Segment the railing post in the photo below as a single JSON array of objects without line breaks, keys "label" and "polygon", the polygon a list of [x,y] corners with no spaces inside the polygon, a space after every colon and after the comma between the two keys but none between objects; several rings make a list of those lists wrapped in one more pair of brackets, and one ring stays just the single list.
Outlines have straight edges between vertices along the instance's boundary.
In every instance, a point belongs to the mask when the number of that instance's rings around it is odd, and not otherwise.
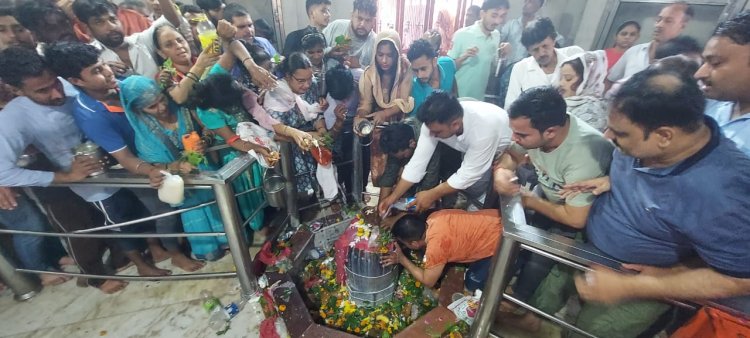
[{"label": "railing post", "polygon": [[352,194],[354,195],[354,199],[358,204],[362,203],[363,198],[362,194],[364,190],[363,183],[363,173],[362,150],[362,146],[360,142],[360,138],[356,135],[353,135],[352,158],[352,181],[351,185],[352,189]]},{"label": "railing post", "polygon": [[290,217],[290,225],[293,227],[297,227],[300,223],[299,211],[297,203],[297,191],[296,176],[294,168],[294,161],[292,149],[292,144],[289,142],[284,141],[280,142],[279,141],[281,154],[281,170],[286,182],[285,187],[285,201],[286,209]]},{"label": "railing post", "polygon": [[222,220],[238,278],[242,289],[243,299],[247,299],[260,290],[256,279],[252,272],[251,263],[251,259],[246,239],[242,227],[242,223],[237,209],[234,192],[229,182],[214,185],[214,190],[218,208],[219,208]]},{"label": "railing post", "polygon": [[[489,277],[485,284],[476,318],[471,328],[470,337],[475,338],[483,338],[488,336],[496,314],[497,309],[511,277],[511,272],[517,255],[520,250],[520,243],[509,237],[503,236],[492,260]],[[501,214],[503,227],[511,227],[515,225],[512,218],[512,210],[520,200],[501,196]]]},{"label": "railing post", "polygon": [[14,297],[16,301],[25,301],[34,297],[42,288],[41,284],[27,275],[16,271],[15,266],[0,252],[0,279],[13,291],[15,295]]}]

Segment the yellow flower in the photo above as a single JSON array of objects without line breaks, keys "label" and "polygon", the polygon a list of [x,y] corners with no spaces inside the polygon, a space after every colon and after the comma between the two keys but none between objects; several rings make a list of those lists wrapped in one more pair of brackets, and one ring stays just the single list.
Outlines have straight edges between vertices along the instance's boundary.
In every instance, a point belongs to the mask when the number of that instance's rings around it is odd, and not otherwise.
[{"label": "yellow flower", "polygon": [[386,247],[381,247],[379,251],[381,254],[385,254],[389,252],[389,249]]},{"label": "yellow flower", "polygon": [[282,304],[278,306],[279,311],[284,312],[286,309],[287,308],[286,305]]},{"label": "yellow flower", "polygon": [[421,282],[417,281],[415,283],[415,287],[420,287],[422,285]]},{"label": "yellow flower", "polygon": [[323,311],[321,309],[320,314],[321,318],[324,318],[324,320],[327,316],[327,314]]},{"label": "yellow flower", "polygon": [[355,334],[356,333],[360,333],[361,331],[362,330],[358,327],[354,329]]},{"label": "yellow flower", "polygon": [[377,315],[376,318],[378,320],[382,323],[384,324],[388,324],[390,321],[387,316],[381,315]]}]

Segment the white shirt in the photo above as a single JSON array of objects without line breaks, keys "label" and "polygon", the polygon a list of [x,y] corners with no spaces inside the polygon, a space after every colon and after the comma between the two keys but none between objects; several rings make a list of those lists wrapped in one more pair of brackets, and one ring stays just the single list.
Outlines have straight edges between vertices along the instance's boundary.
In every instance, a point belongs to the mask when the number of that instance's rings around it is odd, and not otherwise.
[{"label": "white shirt", "polygon": [[[159,72],[159,68],[154,57],[156,49],[153,40],[153,33],[156,28],[165,24],[172,25],[163,15],[151,25],[147,30],[125,37],[125,41],[128,45],[128,53],[135,73],[150,78],[154,79]],[[96,40],[90,43],[102,51],[101,57],[104,62],[115,61],[122,62],[121,58],[115,52]]]},{"label": "white shirt", "polygon": [[564,47],[566,48],[555,49],[557,59],[557,63],[554,72],[550,74],[546,74],[532,56],[527,57],[515,64],[511,73],[504,106],[507,110],[513,102],[519,97],[522,92],[530,88],[548,85],[557,85],[550,82],[557,75],[564,60],[571,56],[578,54],[583,53],[583,49],[577,46]]},{"label": "white shirt", "polygon": [[607,79],[612,82],[615,82],[619,80],[629,78],[633,75],[645,69],[650,65],[649,52],[652,41],[634,46],[628,49],[618,61],[610,70]]},{"label": "white shirt", "polygon": [[409,182],[420,182],[425,174],[427,166],[437,146],[439,141],[465,154],[459,170],[448,178],[447,182],[453,189],[462,190],[473,185],[489,170],[496,155],[502,153],[511,141],[511,131],[507,112],[496,105],[479,101],[464,101],[460,103],[463,108],[463,135],[442,139],[432,136],[426,125],[422,125],[416,148],[412,157],[403,170],[401,178]]}]

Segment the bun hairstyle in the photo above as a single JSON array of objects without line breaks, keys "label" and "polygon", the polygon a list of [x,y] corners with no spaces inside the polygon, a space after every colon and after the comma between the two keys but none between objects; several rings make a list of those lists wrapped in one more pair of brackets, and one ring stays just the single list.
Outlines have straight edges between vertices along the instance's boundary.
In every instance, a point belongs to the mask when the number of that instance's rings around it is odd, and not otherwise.
[{"label": "bun hairstyle", "polygon": [[300,69],[311,69],[312,67],[311,62],[305,54],[300,52],[295,52],[290,55],[285,59],[281,63],[278,70],[285,76],[292,74],[296,71]]},{"label": "bun hairstyle", "polygon": [[195,85],[193,94],[189,103],[190,106],[202,109],[209,109],[214,108],[224,110],[242,105],[244,90],[241,85],[234,80],[230,74],[212,74],[207,77]]}]

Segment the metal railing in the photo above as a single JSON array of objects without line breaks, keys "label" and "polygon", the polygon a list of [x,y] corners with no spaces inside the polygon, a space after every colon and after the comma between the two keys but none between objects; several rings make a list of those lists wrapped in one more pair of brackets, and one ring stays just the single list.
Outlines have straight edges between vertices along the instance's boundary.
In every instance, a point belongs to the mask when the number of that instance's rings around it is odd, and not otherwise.
[{"label": "metal railing", "polygon": [[[514,264],[520,250],[527,250],[581,271],[590,271],[590,266],[598,265],[622,272],[621,263],[598,250],[590,244],[576,242],[572,239],[562,236],[550,233],[538,228],[524,224],[518,224],[512,219],[513,209],[519,207],[519,200],[501,196],[501,208],[503,227],[503,235],[492,261],[490,273],[481,297],[480,304],[476,318],[471,328],[471,338],[494,336],[491,330],[500,301],[504,299],[532,312],[541,317],[572,331],[587,337],[596,337],[596,336],[550,314],[544,312],[504,292],[509,284],[512,277]],[[661,301],[684,308],[695,309],[701,305],[715,307],[744,318],[749,315],[713,302],[687,303],[670,299],[662,299]]]},{"label": "metal railing", "polygon": [[[255,160],[248,155],[240,155],[216,171],[204,171],[195,175],[182,175],[186,189],[212,189],[215,195],[215,201],[208,202],[195,206],[116,224],[64,233],[27,231],[0,229],[0,233],[22,235],[48,236],[66,238],[150,238],[207,237],[226,236],[236,272],[194,273],[164,276],[140,276],[106,275],[35,270],[18,268],[0,254],[0,276],[8,285],[15,294],[17,300],[31,299],[41,288],[39,284],[22,273],[52,274],[76,277],[127,280],[143,281],[152,280],[180,280],[237,277],[242,290],[242,298],[247,298],[259,291],[259,286],[251,268],[251,259],[243,229],[268,204],[265,202],[255,208],[248,219],[242,223],[235,198],[262,188],[257,187],[235,194],[231,183],[249,169]],[[125,227],[185,212],[214,204],[218,207],[225,232],[179,233],[164,234],[160,233],[119,234],[109,233],[92,233],[99,231]],[[148,178],[127,173],[110,171],[98,176],[87,179],[81,182],[66,184],[57,184],[54,186],[94,186],[128,188],[151,189]]]}]

